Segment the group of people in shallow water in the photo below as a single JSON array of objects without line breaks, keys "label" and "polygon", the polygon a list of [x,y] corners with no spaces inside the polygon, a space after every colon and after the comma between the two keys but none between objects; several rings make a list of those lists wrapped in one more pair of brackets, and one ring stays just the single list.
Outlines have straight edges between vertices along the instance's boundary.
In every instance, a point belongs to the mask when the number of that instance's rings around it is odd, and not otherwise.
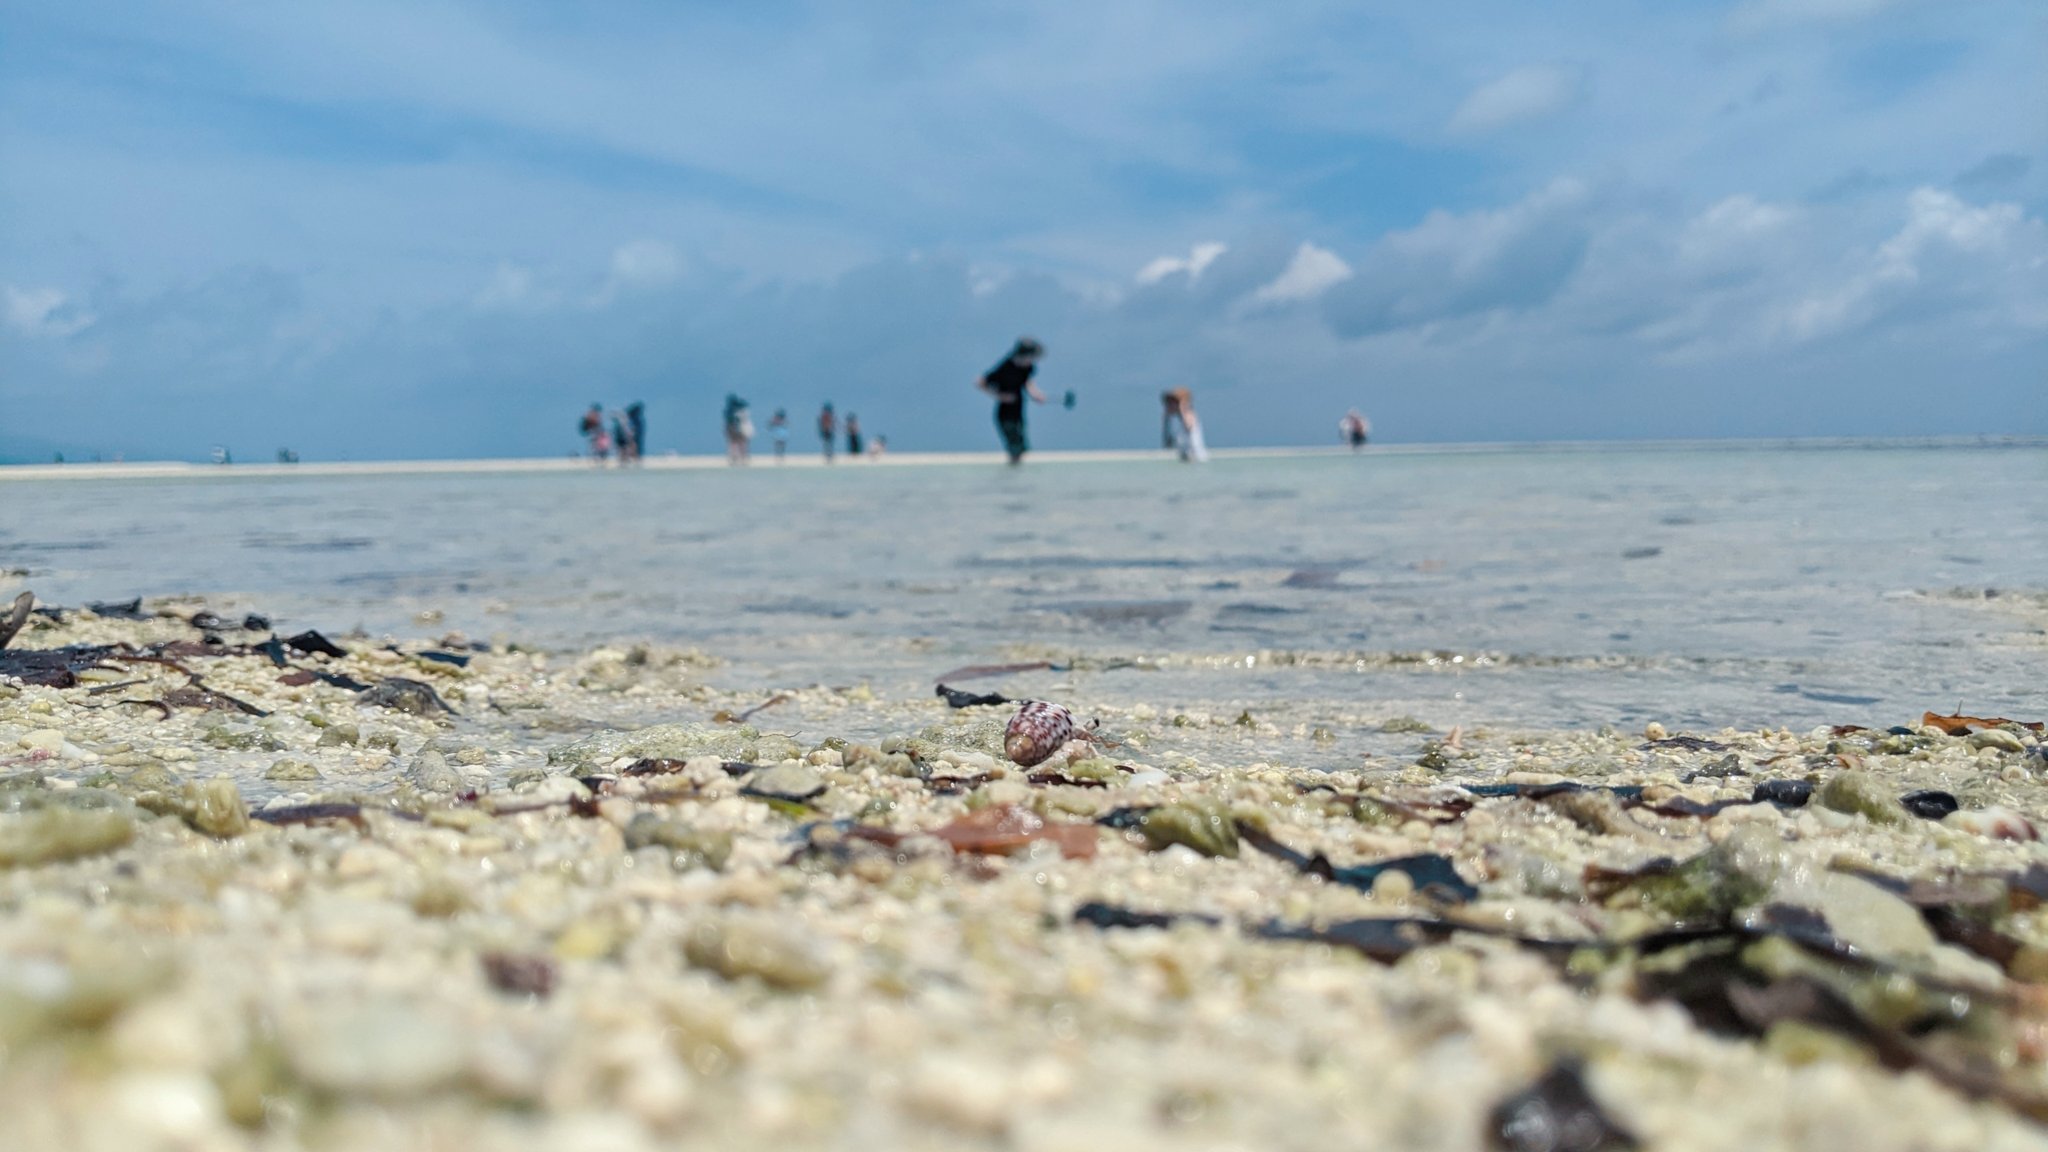
[{"label": "group of people in shallow water", "polygon": [[[1029,336],[1019,338],[1004,359],[977,379],[975,386],[995,399],[995,424],[1010,465],[1020,465],[1029,448],[1025,401],[1046,404],[1051,402],[1033,379],[1045,352],[1043,345]],[[595,402],[582,418],[581,430],[589,441],[592,457],[602,463],[615,453],[621,465],[639,461],[644,443],[644,407],[637,401],[609,415]],[[1178,387],[1162,392],[1162,444],[1185,462],[1206,462],[1209,452],[1189,387]],[[885,437],[865,438],[857,415],[848,412],[842,420],[828,400],[816,417],[825,463],[834,462],[842,434],[849,458],[878,457],[887,452]],[[756,431],[748,401],[729,392],[724,404],[723,427],[729,464],[748,464]],[[1355,407],[1338,421],[1339,437],[1356,452],[1369,442],[1370,424]],[[786,457],[791,424],[785,409],[777,408],[766,425],[778,463]],[[1067,410],[1076,407],[1075,392],[1067,391],[1062,402]]]},{"label": "group of people in shallow water", "polygon": [[[842,422],[829,400],[822,407],[816,422],[825,461],[830,464],[836,458],[839,439],[843,433],[846,455],[851,458],[878,457],[887,451],[886,437],[866,438],[856,414],[848,413]],[[729,464],[740,465],[750,462],[752,441],[757,434],[748,402],[736,394],[728,394],[725,404],[723,426]],[[786,458],[791,425],[786,409],[777,408],[766,426],[772,442],[774,459],[779,463]]]},{"label": "group of people in shallow water", "polygon": [[579,430],[587,441],[592,458],[601,464],[614,456],[622,466],[636,463],[641,459],[645,436],[644,404],[636,400],[621,411],[606,412],[600,402],[593,402],[580,421]]}]

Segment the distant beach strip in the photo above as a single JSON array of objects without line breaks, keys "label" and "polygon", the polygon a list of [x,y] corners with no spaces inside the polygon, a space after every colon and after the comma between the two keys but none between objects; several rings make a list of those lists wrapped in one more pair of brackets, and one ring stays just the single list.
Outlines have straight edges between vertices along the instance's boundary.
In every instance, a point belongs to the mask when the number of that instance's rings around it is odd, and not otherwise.
[{"label": "distant beach strip", "polygon": [[[1361,453],[1340,445],[1216,448],[1210,454],[1217,460],[1296,459],[1326,457],[1525,453],[1704,452],[1764,449],[1831,451],[1951,448],[2048,448],[2048,436],[2004,435],[1872,439],[1840,438],[1689,439],[1377,444]],[[0,481],[60,479],[85,480],[240,477],[544,473],[584,473],[613,470],[580,455],[555,457],[440,459],[221,464],[184,461],[83,462],[56,464],[0,464]],[[828,463],[810,455],[792,455],[783,461],[762,460],[746,466],[759,469],[965,466],[1003,463],[1002,452],[904,452]],[[1148,462],[1177,463],[1171,453],[1153,449],[1040,450],[1030,456],[1033,464]],[[723,455],[679,455],[647,456],[632,467],[647,470],[723,469],[733,467]]]}]

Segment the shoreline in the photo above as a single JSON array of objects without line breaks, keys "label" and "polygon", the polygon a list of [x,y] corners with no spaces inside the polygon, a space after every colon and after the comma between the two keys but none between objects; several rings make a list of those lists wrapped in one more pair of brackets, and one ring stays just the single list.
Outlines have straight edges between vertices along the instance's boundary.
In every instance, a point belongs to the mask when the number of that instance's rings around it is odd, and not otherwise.
[{"label": "shoreline", "polygon": [[[0,687],[0,1096],[45,1103],[0,1114],[0,1147],[354,1148],[389,1146],[397,1125],[450,1152],[536,1152],[548,1148],[1180,1148],[1338,1146],[1364,1129],[1401,1147],[1491,1147],[1531,1109],[1616,1134],[1602,1146],[1801,1149],[1818,1129],[1866,1149],[2019,1148],[2048,1111],[2042,1044],[2048,933],[2039,916],[2042,733],[2027,724],[1927,714],[1918,726],[1846,730],[1443,731],[1371,709],[1332,723],[1324,738],[1353,747],[1367,727],[1405,734],[1413,751],[1324,772],[1288,763],[1287,729],[1255,714],[1178,714],[1168,702],[1111,705],[1083,685],[1050,686],[1095,736],[1020,764],[1006,738],[1017,704],[813,686],[712,687],[713,655],[663,648],[555,654],[414,639],[387,646],[304,633],[266,651],[264,629],[204,618],[187,615],[37,617],[9,651],[29,680]],[[630,720],[632,702],[659,703],[660,724]]]},{"label": "shoreline", "polygon": [[[0,481],[161,479],[194,477],[369,476],[575,473],[620,470],[614,465],[597,466],[585,456],[525,457],[219,464],[176,460],[47,464],[0,464]],[[2048,436],[2004,435],[1895,438],[1846,437],[1557,441],[1378,444],[1356,454],[1366,456],[1493,455],[1654,451],[1660,452],[1904,450],[1946,448],[2007,449],[2048,449]],[[769,456],[755,456],[751,468],[817,468],[851,466],[920,467],[1000,464],[1004,458],[999,450],[962,452],[894,452],[880,457],[851,460],[842,456],[830,466],[816,453],[793,453],[779,465]],[[1157,449],[1069,449],[1032,452],[1029,462],[1042,464],[1176,462],[1170,452]],[[1217,460],[1299,459],[1353,456],[1348,446],[1219,447],[1210,453]],[[686,471],[729,468],[724,455],[669,455],[645,458],[637,467],[649,471]]]}]

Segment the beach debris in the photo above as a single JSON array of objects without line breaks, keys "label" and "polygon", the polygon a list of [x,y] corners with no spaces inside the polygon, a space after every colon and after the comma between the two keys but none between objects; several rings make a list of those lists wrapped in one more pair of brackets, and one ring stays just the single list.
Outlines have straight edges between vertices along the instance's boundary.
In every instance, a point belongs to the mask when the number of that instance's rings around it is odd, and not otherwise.
[{"label": "beach debris", "polygon": [[552,993],[558,978],[558,967],[553,960],[543,955],[491,951],[480,954],[479,960],[487,980],[497,991],[544,1000]]},{"label": "beach debris", "polygon": [[1770,803],[1783,808],[1799,808],[1808,803],[1814,791],[1814,783],[1803,779],[1776,779],[1759,782],[1752,791],[1752,803]]},{"label": "beach debris", "polygon": [[335,644],[317,630],[309,630],[293,636],[284,638],[282,642],[286,648],[305,654],[316,654],[329,656],[335,658],[344,658],[349,654],[346,650]]},{"label": "beach debris", "polygon": [[1087,924],[1104,929],[1165,928],[1178,922],[1189,921],[1213,925],[1220,922],[1214,917],[1193,913],[1143,912],[1108,903],[1091,901],[1076,908],[1072,917],[1074,922]]},{"label": "beach debris", "polygon": [[75,687],[79,682],[79,673],[91,669],[106,667],[104,661],[117,653],[114,645],[75,645],[54,649],[0,649],[0,676],[12,677],[32,686],[63,688]]},{"label": "beach debris", "polygon": [[25,590],[15,598],[9,611],[5,617],[0,619],[0,649],[5,649],[25,624],[34,604],[34,593]]},{"label": "beach debris", "polygon": [[1913,815],[1921,819],[1940,820],[1958,811],[1960,806],[1955,796],[1945,791],[1933,790],[1916,790],[1900,796],[1900,803]]},{"label": "beach debris", "polygon": [[1964,736],[1974,730],[1999,729],[2009,725],[2025,728],[2038,734],[2048,731],[2048,722],[2026,722],[2000,718],[1981,718],[1960,714],[1942,715],[1929,711],[1924,714],[1921,721],[1922,727],[1934,727],[1951,736]]},{"label": "beach debris", "polygon": [[998,706],[1012,703],[1012,700],[997,693],[977,694],[951,688],[941,682],[936,689],[936,695],[944,699],[950,708],[959,709],[981,706]]},{"label": "beach debris", "polygon": [[192,708],[209,711],[231,711],[258,717],[266,716],[271,713],[230,695],[205,688],[196,681],[165,693],[159,699],[164,704],[176,708]]},{"label": "beach debris", "polygon": [[1028,768],[1044,762],[1076,735],[1077,728],[1071,713],[1063,706],[1049,702],[1033,700],[1024,702],[1005,728],[1003,745],[1005,754],[1011,761]]},{"label": "beach debris", "polygon": [[415,715],[453,714],[453,710],[441,698],[432,686],[419,681],[400,677],[388,677],[359,692],[358,703],[378,706]]},{"label": "beach debris", "polygon": [[1305,854],[1283,844],[1264,831],[1240,822],[1236,830],[1244,841],[1263,853],[1285,861],[1304,873],[1370,893],[1382,875],[1390,872],[1404,875],[1411,882],[1414,891],[1438,903],[1447,904],[1465,903],[1477,897],[1478,889],[1458,873],[1450,859],[1440,854],[1419,854],[1359,865],[1338,868],[1323,853]]},{"label": "beach debris", "polygon": [[2007,808],[1994,806],[1976,810],[1954,812],[1940,819],[1945,826],[1993,839],[2030,842],[2040,839],[2034,824],[2022,815]]},{"label": "beach debris", "polygon": [[361,828],[368,828],[361,805],[347,802],[326,802],[258,809],[250,813],[251,819],[275,826],[302,824],[313,824],[330,821],[346,822]]},{"label": "beach debris", "polygon": [[1050,662],[1035,661],[1029,662],[988,665],[973,665],[952,669],[940,675],[937,679],[938,683],[1036,671],[1066,671],[1063,667]]},{"label": "beach debris", "polygon": [[1679,735],[1651,739],[1639,746],[1640,750],[1671,748],[1693,751],[1704,751],[1725,752],[1731,750],[1729,745],[1709,739],[1686,735]]},{"label": "beach debris", "polygon": [[968,814],[928,833],[950,845],[956,852],[1005,855],[1024,848],[1034,841],[1043,840],[1053,843],[1065,858],[1093,858],[1097,849],[1097,833],[1094,825],[1052,822],[1019,805],[997,803]]},{"label": "beach debris", "polygon": [[1489,1114],[1489,1138],[1493,1147],[1509,1152],[1624,1152],[1640,1147],[1637,1139],[1607,1116],[1586,1086],[1578,1063],[1567,1060],[1553,1064],[1534,1083],[1498,1102]]},{"label": "beach debris", "polygon": [[738,713],[733,713],[728,710],[718,710],[712,717],[713,722],[724,724],[743,724],[753,716],[767,709],[794,699],[793,695],[786,693],[778,693],[761,703]]}]

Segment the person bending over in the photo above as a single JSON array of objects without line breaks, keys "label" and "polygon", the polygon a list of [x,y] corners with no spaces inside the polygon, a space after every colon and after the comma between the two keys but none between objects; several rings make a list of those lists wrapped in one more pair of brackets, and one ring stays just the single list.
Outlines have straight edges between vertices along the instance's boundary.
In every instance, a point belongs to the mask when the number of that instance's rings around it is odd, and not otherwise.
[{"label": "person bending over", "polygon": [[1043,346],[1030,337],[1021,337],[1004,360],[977,381],[978,387],[996,398],[995,420],[1011,465],[1018,465],[1029,449],[1023,400],[1027,397],[1043,405],[1048,399],[1031,380],[1037,363],[1044,353]]}]

